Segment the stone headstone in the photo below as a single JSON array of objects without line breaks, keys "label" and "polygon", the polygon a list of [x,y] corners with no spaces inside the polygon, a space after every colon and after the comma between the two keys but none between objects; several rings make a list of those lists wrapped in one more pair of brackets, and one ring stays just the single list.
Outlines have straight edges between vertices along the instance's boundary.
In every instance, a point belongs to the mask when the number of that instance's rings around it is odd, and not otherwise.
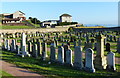
[{"label": "stone headstone", "polygon": [[7,50],[7,51],[11,51],[10,50],[9,40],[6,40],[7,46],[6,44],[7,48],[6,46]]},{"label": "stone headstone", "polygon": [[38,53],[37,51],[38,55],[39,57],[42,53],[42,50],[41,43],[38,39],[37,42],[37,49]]},{"label": "stone headstone", "polygon": [[80,46],[76,46],[74,52],[74,64],[73,64],[75,68],[82,69],[83,68],[82,55],[82,48]]},{"label": "stone headstone", "polygon": [[50,50],[50,60],[51,62],[55,62],[56,61],[56,57],[54,44],[55,43],[51,43]]},{"label": "stone headstone", "polygon": [[22,37],[21,46],[21,50],[20,54],[21,52],[20,56],[24,57],[25,56],[29,56],[30,58],[30,54],[27,52],[26,47],[26,37],[25,33],[22,33]]},{"label": "stone headstone", "polygon": [[94,49],[92,50],[96,51],[97,49],[97,43],[94,43]]},{"label": "stone headstone", "polygon": [[110,53],[110,43],[106,43],[106,51],[109,51]]},{"label": "stone headstone", "polygon": [[120,38],[118,38],[117,43],[117,52],[120,53]]},{"label": "stone headstone", "polygon": [[16,51],[16,44],[14,39],[12,39],[11,47],[11,51],[14,52]]},{"label": "stone headstone", "polygon": [[20,53],[20,49],[19,45],[16,45],[16,51],[19,56]]},{"label": "stone headstone", "polygon": [[66,64],[70,66],[73,66],[72,59],[72,50],[70,49],[69,48],[66,52]]},{"label": "stone headstone", "polygon": [[64,48],[62,46],[58,46],[58,62],[63,64],[64,62]]},{"label": "stone headstone", "polygon": [[28,42],[28,50],[29,54],[32,54],[32,44],[29,40]]},{"label": "stone headstone", "polygon": [[96,53],[97,51],[94,62],[95,64],[95,68],[100,69],[106,69],[107,63],[106,57],[104,55],[104,38],[106,38],[102,35],[98,35],[96,36],[97,44],[97,49]]},{"label": "stone headstone", "polygon": [[68,45],[64,45],[63,48],[64,46],[64,62],[66,62],[66,53],[69,47]]},{"label": "stone headstone", "polygon": [[115,53],[111,52],[109,52],[109,54],[107,56],[107,69],[114,71],[116,70],[115,63]]},{"label": "stone headstone", "polygon": [[93,43],[85,43],[85,45],[83,49],[84,50],[85,50],[89,48],[93,48]]},{"label": "stone headstone", "polygon": [[48,57],[47,52],[47,43],[43,42],[42,45],[42,60],[46,60],[46,57]]},{"label": "stone headstone", "polygon": [[89,49],[86,49],[85,60],[85,70],[86,70],[93,73],[94,71],[95,73],[95,70],[93,62],[93,53],[94,53],[92,49],[91,48],[87,48]]}]

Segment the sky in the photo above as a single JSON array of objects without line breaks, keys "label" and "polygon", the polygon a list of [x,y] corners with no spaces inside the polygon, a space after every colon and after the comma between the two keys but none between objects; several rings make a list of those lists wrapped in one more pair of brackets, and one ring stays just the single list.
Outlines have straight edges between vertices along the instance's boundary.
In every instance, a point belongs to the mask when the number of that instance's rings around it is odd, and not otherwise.
[{"label": "sky", "polygon": [[25,13],[27,18],[30,17],[35,17],[39,19],[40,21],[49,20],[59,20],[59,16],[65,13],[72,15],[73,20],[74,22],[78,22],[84,24],[106,24],[117,25],[118,23],[118,2],[2,2],[2,13],[13,13],[19,10]]}]

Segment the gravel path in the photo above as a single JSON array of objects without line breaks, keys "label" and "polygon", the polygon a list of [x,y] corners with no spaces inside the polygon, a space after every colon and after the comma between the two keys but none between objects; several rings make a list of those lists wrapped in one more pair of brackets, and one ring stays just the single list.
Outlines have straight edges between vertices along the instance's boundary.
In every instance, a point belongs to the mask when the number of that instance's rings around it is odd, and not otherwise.
[{"label": "gravel path", "polygon": [[3,68],[1,69],[8,73],[18,78],[46,78],[43,76],[35,73],[22,68],[20,68],[16,66],[13,64],[8,63],[4,61],[0,60],[0,66],[1,68],[0,69]]}]

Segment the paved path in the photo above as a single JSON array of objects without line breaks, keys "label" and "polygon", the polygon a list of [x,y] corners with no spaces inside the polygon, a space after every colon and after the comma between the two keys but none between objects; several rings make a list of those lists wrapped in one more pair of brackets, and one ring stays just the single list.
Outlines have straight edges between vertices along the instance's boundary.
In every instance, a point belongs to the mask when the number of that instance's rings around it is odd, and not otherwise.
[{"label": "paved path", "polygon": [[1,69],[8,73],[18,78],[44,78],[44,76],[40,75],[35,73],[22,68],[20,68],[16,66],[13,64],[8,63],[4,61],[0,60],[0,66],[1,68],[0,69],[3,68]]}]

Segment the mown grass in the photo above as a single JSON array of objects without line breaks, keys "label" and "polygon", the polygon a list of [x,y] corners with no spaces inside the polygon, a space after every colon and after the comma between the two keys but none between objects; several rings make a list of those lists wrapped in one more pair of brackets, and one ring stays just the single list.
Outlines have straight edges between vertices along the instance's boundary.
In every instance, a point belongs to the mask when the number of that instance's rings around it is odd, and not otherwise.
[{"label": "mown grass", "polygon": [[31,29],[35,27],[27,26],[12,26],[2,25],[4,26],[0,26],[1,29]]},{"label": "mown grass", "polygon": [[0,70],[0,78],[17,78],[8,73],[2,70]]},{"label": "mown grass", "polygon": [[120,69],[119,70],[120,66],[120,64],[116,64],[117,70],[118,69],[118,70],[116,72],[112,72],[105,70],[99,71],[101,70],[96,70],[96,72],[94,73],[89,73],[82,70],[83,71],[79,70],[76,70],[71,67],[67,66],[65,66],[55,63],[48,64],[49,60],[48,57],[46,61],[44,61],[40,60],[40,57],[36,59],[37,58],[29,57],[25,57],[23,58],[19,56],[15,56],[17,55],[14,53],[9,52],[5,51],[2,51],[2,54],[0,56],[2,56],[2,60],[6,61],[10,63],[12,63],[22,68],[24,68],[37,73],[42,75],[45,76],[52,78],[74,78],[78,77],[83,78],[94,78],[92,77],[99,78],[115,78],[119,77],[119,75]]}]

